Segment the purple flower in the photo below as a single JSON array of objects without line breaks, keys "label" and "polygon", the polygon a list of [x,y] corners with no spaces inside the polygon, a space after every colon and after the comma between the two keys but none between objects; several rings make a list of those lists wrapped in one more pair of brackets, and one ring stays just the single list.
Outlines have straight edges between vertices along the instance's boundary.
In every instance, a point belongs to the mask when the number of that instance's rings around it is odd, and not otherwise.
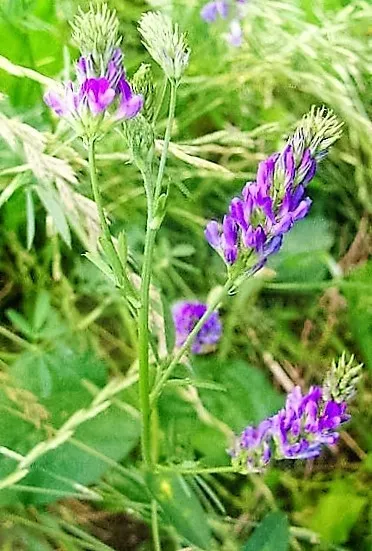
[{"label": "purple flower", "polygon": [[[76,84],[71,82],[66,85],[63,92],[48,91],[43,98],[47,105],[53,109],[58,116],[67,118],[71,121],[75,119],[82,122],[85,129],[90,128],[88,121],[89,117],[96,117],[110,111],[113,121],[134,118],[143,107],[143,96],[133,94],[130,84],[126,79],[123,64],[123,55],[120,48],[114,48],[104,70],[96,68],[92,55],[81,56],[76,64]],[[96,118],[99,126],[100,118]],[[110,106],[116,106],[111,111]],[[93,126],[93,133],[97,128]]]},{"label": "purple flower", "polygon": [[241,261],[241,270],[250,269],[256,265],[264,265],[268,257],[277,252],[281,247],[284,235],[291,230],[295,223],[305,217],[309,211],[312,203],[310,198],[306,196],[306,188],[314,176],[317,164],[309,149],[305,148],[300,158],[296,161],[292,145],[288,144],[281,153],[276,153],[260,163],[257,172],[256,180],[245,185],[240,197],[234,197],[229,206],[229,215],[225,218],[221,227],[216,221],[208,224],[205,233],[206,238],[210,245],[218,251],[229,267]]},{"label": "purple flower", "polygon": [[239,47],[242,45],[243,41],[243,31],[240,23],[237,19],[233,19],[235,20],[232,20],[229,27],[229,31],[226,37],[229,44],[235,47]]},{"label": "purple flower", "polygon": [[106,110],[113,101],[115,97],[115,90],[110,86],[110,82],[104,77],[99,78],[90,78],[84,81],[80,89],[81,99],[81,103],[86,103],[90,111],[94,115],[99,114]]},{"label": "purple flower", "polygon": [[208,23],[212,23],[216,21],[219,16],[223,19],[226,19],[228,15],[229,10],[229,6],[227,0],[214,0],[216,1],[211,1],[204,5],[200,13],[202,18]]},{"label": "purple flower", "polygon": [[118,110],[116,114],[116,119],[130,119],[136,116],[142,108],[144,100],[142,95],[133,94],[132,89],[129,83],[128,83],[123,76],[118,83],[118,88],[120,95],[120,101]]},{"label": "purple flower", "polygon": [[309,392],[303,396],[301,389],[297,386],[288,394],[285,406],[275,415],[261,422],[258,427],[248,426],[235,440],[233,447],[229,452],[236,469],[245,472],[253,472],[263,470],[268,464],[272,458],[279,459],[310,459],[318,456],[325,446],[334,445],[338,440],[339,436],[338,429],[351,418],[346,412],[347,406],[347,401],[338,402],[328,399],[323,388],[315,386],[310,388]]},{"label": "purple flower", "polygon": [[261,472],[269,463],[272,457],[271,442],[271,433],[272,423],[271,419],[266,419],[260,423],[257,427],[250,426],[246,427],[239,437],[235,439],[234,448],[228,451],[232,459],[232,463],[239,469],[241,468],[249,472]]},{"label": "purple flower", "polygon": [[340,435],[335,431],[351,417],[345,413],[347,406],[346,402],[338,403],[331,400],[324,400],[322,387],[312,387],[308,393],[303,396],[300,387],[295,387],[292,392],[288,395],[285,407],[272,419],[273,424],[272,429],[273,438],[275,442],[277,458],[302,459],[308,459],[318,456],[321,452],[324,445],[334,445],[337,441]]},{"label": "purple flower", "polygon": [[[194,301],[182,301],[175,304],[172,309],[172,312],[176,336],[176,346],[179,347],[183,345],[192,330],[207,310],[207,304]],[[211,350],[220,339],[222,332],[222,327],[218,312],[213,312],[205,322],[197,334],[193,342],[191,349],[192,353],[197,354],[202,354]]]}]

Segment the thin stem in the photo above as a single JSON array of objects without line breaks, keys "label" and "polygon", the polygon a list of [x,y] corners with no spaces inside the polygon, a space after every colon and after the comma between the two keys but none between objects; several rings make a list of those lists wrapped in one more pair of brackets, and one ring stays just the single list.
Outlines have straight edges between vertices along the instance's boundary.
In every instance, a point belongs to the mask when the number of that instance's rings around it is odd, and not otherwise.
[{"label": "thin stem", "polygon": [[161,392],[162,388],[169,378],[172,372],[192,344],[197,334],[207,320],[214,311],[225,296],[226,296],[233,285],[232,280],[228,280],[209,306],[204,314],[189,334],[184,343],[177,351],[173,358],[154,386],[151,397],[152,399],[152,403],[156,401]]},{"label": "thin stem", "polygon": [[129,293],[133,296],[134,290],[123,267],[113,242],[111,234],[103,208],[101,194],[99,188],[96,169],[95,148],[95,140],[93,139],[89,141],[88,150],[88,157],[90,176],[93,195],[97,207],[102,233],[104,247],[105,251],[108,256],[110,264],[119,285],[123,287],[125,291]]},{"label": "thin stem", "polygon": [[152,500],[151,505],[151,517],[152,537],[155,551],[161,551],[161,544],[159,530],[158,517],[157,508],[157,504],[156,500]]},{"label": "thin stem", "polygon": [[176,465],[156,465],[156,470],[160,472],[170,472],[187,475],[208,474],[231,473],[237,473],[236,469],[232,466],[227,466],[207,467],[203,468],[197,467],[183,467]]},{"label": "thin stem", "polygon": [[172,83],[169,108],[169,112],[161,158],[155,186],[153,189],[151,171],[143,172],[144,184],[147,197],[147,222],[143,264],[141,278],[140,301],[141,302],[138,319],[139,351],[139,389],[142,418],[142,425],[141,442],[143,459],[146,466],[151,468],[152,462],[152,451],[150,417],[151,416],[150,399],[149,366],[149,330],[148,326],[149,316],[150,289],[154,250],[156,235],[160,224],[154,224],[154,220],[157,203],[160,195],[173,123],[176,103],[176,88]]},{"label": "thin stem", "polygon": [[[141,302],[138,319],[139,343],[139,385],[140,401],[142,417],[142,436],[141,441],[143,458],[146,465],[150,466],[152,462],[151,451],[150,413],[149,390],[149,331],[148,327],[150,290],[153,254],[156,232],[151,226],[153,215],[153,197],[151,192],[147,192],[147,224],[144,253],[144,257],[141,278],[140,300]],[[145,184],[145,189],[148,190],[150,186],[148,179],[148,175],[144,174]]]},{"label": "thin stem", "polygon": [[154,197],[155,205],[161,193],[161,187],[163,179],[166,162],[174,119],[176,104],[176,93],[177,89],[175,84],[171,82],[170,98],[168,119],[164,138],[162,154],[161,156],[157,178],[155,186]]}]

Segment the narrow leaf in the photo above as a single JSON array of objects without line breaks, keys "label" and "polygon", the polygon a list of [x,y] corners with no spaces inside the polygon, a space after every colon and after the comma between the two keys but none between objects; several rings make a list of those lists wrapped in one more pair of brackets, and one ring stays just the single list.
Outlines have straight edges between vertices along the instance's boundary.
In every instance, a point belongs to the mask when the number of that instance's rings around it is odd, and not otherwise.
[{"label": "narrow leaf", "polygon": [[26,197],[26,204],[27,226],[27,249],[30,250],[32,246],[34,240],[35,232],[35,214],[34,203],[32,194],[32,190],[29,188],[25,191]]},{"label": "narrow leaf", "polygon": [[71,245],[71,239],[70,232],[64,212],[61,205],[57,194],[54,189],[50,188],[43,187],[39,185],[35,188],[38,194],[40,199],[48,213],[52,218],[58,232],[61,236],[65,243],[70,247]]}]

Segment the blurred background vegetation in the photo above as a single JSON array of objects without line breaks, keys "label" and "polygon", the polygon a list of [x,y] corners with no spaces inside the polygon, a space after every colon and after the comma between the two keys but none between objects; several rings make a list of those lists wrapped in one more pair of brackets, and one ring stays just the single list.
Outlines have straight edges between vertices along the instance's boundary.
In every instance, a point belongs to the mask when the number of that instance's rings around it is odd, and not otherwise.
[{"label": "blurred background vegetation", "polygon": [[[109,0],[120,18],[129,77],[147,57],[135,26],[142,12],[152,8],[167,10],[187,33],[192,52],[190,68],[180,92],[167,175],[171,183],[168,213],[157,244],[155,279],[167,304],[184,297],[204,298],[223,281],[223,265],[203,239],[205,220],[222,215],[229,201],[255,173],[258,161],[281,147],[288,133],[312,104],[327,104],[344,122],[344,136],[321,166],[310,192],[314,201],[311,216],[299,224],[264,273],[249,282],[223,308],[224,335],[217,352],[191,362],[197,375],[214,383],[197,391],[169,389],[161,400],[159,416],[163,431],[158,453],[175,461],[200,459],[206,464],[226,464],[226,427],[237,431],[277,410],[293,383],[308,385],[319,382],[333,359],[345,350],[365,363],[364,380],[338,448],[313,462],[285,462],[259,478],[224,475],[197,477],[189,481],[198,502],[188,504],[188,517],[180,505],[186,498],[176,480],[169,481],[179,498],[179,507],[164,511],[164,525],[170,524],[169,549],[180,549],[185,540],[203,548],[229,551],[342,550],[372,550],[372,513],[371,502],[372,442],[371,430],[372,306],[371,218],[372,214],[372,7],[371,2],[339,0],[250,0],[244,24],[245,40],[242,49],[228,49],[218,26],[208,27],[199,17],[201,2],[194,0]],[[150,492],[138,466],[139,413],[133,372],[137,355],[135,328],[113,285],[82,254],[97,245],[97,218],[90,196],[84,148],[59,127],[41,100],[49,78],[67,79],[77,54],[70,42],[69,24],[79,4],[73,0],[0,0],[0,479],[16,472],[12,485],[0,491],[0,551],[147,550]],[[115,133],[99,145],[99,166],[105,203],[115,234],[125,228],[134,260],[139,265],[144,237],[145,200],[140,178],[130,163],[121,135]],[[28,476],[17,480],[17,454],[26,455],[40,443],[56,436],[68,418],[81,411],[91,411],[91,418],[77,423],[73,436],[30,459]],[[110,407],[102,412],[92,411],[96,394],[109,387]],[[263,531],[249,540],[252,529],[264,518]],[[159,124],[159,140],[165,120]],[[154,66],[155,81],[161,77]]]}]

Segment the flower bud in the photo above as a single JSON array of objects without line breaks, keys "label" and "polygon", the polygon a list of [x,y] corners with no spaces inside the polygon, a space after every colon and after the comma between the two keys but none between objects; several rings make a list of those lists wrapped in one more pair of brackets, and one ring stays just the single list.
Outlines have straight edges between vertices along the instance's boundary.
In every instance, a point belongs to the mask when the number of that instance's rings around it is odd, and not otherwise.
[{"label": "flower bud", "polygon": [[187,67],[189,59],[189,49],[186,43],[186,35],[180,32],[178,25],[173,23],[170,17],[159,12],[147,12],[142,17],[140,21],[139,30],[145,46],[153,58],[160,66],[168,78],[178,84],[183,74]]}]

